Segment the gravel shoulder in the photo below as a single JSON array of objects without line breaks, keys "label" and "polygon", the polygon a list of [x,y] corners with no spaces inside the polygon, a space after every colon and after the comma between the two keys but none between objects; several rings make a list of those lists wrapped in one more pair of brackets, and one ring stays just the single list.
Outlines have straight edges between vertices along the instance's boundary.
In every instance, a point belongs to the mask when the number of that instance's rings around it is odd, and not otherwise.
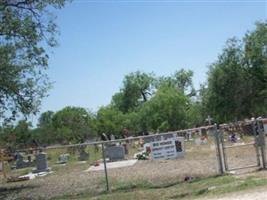
[{"label": "gravel shoulder", "polygon": [[218,197],[208,198],[201,198],[197,200],[263,200],[267,199],[267,186],[263,186],[265,187],[258,187],[252,190],[247,190],[240,192],[232,193],[227,195],[227,194],[222,197]]}]

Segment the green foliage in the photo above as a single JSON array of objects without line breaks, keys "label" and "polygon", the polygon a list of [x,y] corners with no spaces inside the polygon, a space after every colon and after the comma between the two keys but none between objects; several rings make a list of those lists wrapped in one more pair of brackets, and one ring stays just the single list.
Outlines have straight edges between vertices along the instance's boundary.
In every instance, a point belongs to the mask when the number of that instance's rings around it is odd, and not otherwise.
[{"label": "green foliage", "polygon": [[131,111],[132,111],[143,103],[147,101],[152,94],[153,89],[154,85],[154,77],[152,74],[148,74],[137,71],[137,72],[126,75],[123,81],[123,87],[120,92],[114,95],[112,99],[112,104],[117,108],[124,113]]},{"label": "green foliage", "polygon": [[195,101],[191,100],[188,106],[187,113],[187,127],[195,127],[203,125],[204,122],[206,117],[208,116],[203,112],[203,108],[201,102],[197,101]]},{"label": "green foliage", "polygon": [[23,148],[28,147],[33,144],[33,139],[31,127],[32,127],[31,123],[30,123],[25,120],[19,120],[15,126],[9,124],[2,127],[0,133],[0,137],[1,143],[0,141],[0,146],[4,147]]},{"label": "green foliage", "polygon": [[[145,73],[138,71],[125,76],[122,87],[118,93],[114,94],[110,104],[99,109],[96,114],[90,113],[83,108],[75,107],[67,107],[55,113],[48,111],[41,115],[38,123],[38,127],[32,130],[28,121],[21,121],[15,126],[10,125],[2,127],[0,136],[2,141],[12,144],[28,144],[30,140],[35,140],[42,144],[63,143],[77,143],[101,133],[112,134],[118,138],[122,137],[122,131],[126,128],[134,135],[158,131],[162,132],[194,127],[204,124],[205,118],[209,115],[219,123],[267,114],[267,22],[258,22],[254,31],[247,32],[242,41],[234,38],[228,40],[217,60],[209,66],[207,84],[201,85],[197,96],[192,82],[193,74],[191,70],[180,69],[170,76],[156,77],[152,74]],[[0,6],[0,15],[5,17],[0,19],[4,23],[0,24],[0,39],[4,39],[0,44],[0,116],[8,111],[15,115],[18,111],[27,114],[38,111],[36,101],[45,94],[48,84],[42,70],[46,68],[48,56],[40,44],[43,40],[45,35],[50,35],[51,40],[45,42],[53,47],[55,43],[49,44],[53,40],[55,31],[54,23],[50,22],[44,25],[44,33],[39,32],[41,27],[36,26],[39,18],[31,18],[32,11],[27,10],[16,13],[17,8],[3,7],[3,2]],[[64,1],[48,1],[29,2],[35,5],[34,11],[44,12],[47,5],[63,6]],[[18,29],[15,36],[11,30]],[[27,46],[28,39],[32,45]]]},{"label": "green foliage", "polygon": [[83,142],[86,141],[84,140],[93,136],[93,132],[91,126],[93,118],[92,114],[88,112],[83,108],[77,107],[65,107],[65,108],[59,111],[53,115],[52,119],[52,123],[55,134],[56,139],[62,143],[74,143]]},{"label": "green foliage", "polygon": [[47,112],[42,113],[38,121],[37,128],[31,131],[34,133],[32,135],[36,142],[37,141],[41,144],[50,144],[55,142],[55,130],[52,123],[52,119],[54,115],[54,112],[50,111],[45,111]]},{"label": "green foliage", "polygon": [[26,146],[32,144],[32,136],[30,128],[31,128],[31,124],[25,120],[20,120],[17,125],[14,129],[15,138],[15,142],[16,146],[21,146],[19,147]]},{"label": "green foliage", "polygon": [[267,24],[266,23],[257,23],[254,31],[247,33],[243,40],[243,43],[234,38],[227,41],[226,46],[216,62],[211,65],[208,74],[208,87],[205,89],[202,88],[202,98],[206,111],[214,117],[219,122],[224,122],[242,119],[246,117],[253,117],[266,114],[267,112],[267,72],[267,52],[266,48],[267,44]]},{"label": "green foliage", "polygon": [[169,87],[173,87],[175,88],[184,94],[186,94],[186,92],[188,96],[195,96],[196,94],[195,89],[194,89],[192,80],[193,76],[193,71],[189,70],[187,71],[183,69],[180,70],[175,72],[174,75],[166,77],[160,77],[157,82],[158,87],[164,86]]},{"label": "green foliage", "polygon": [[267,114],[267,21],[263,22],[256,22],[256,28],[254,31],[248,32],[245,36],[243,40],[244,44],[244,67],[246,74],[246,80],[249,84],[250,90],[247,90],[248,94],[247,103],[249,105],[254,109],[250,111],[251,114],[256,115],[262,115],[263,113]]},{"label": "green foliage", "polygon": [[45,0],[31,1],[17,0],[11,1],[1,0],[0,3],[0,85],[0,117],[8,120],[10,119],[14,119],[19,112],[25,115],[34,114],[38,111],[41,99],[45,96],[50,84],[46,75],[45,71],[48,65],[48,55],[45,49],[47,47],[54,47],[56,44],[55,36],[58,32],[52,16],[48,11],[48,7],[61,8],[64,4],[65,0]]},{"label": "green foliage", "polygon": [[39,118],[38,123],[38,127],[42,128],[43,127],[51,126],[52,124],[52,118],[54,114],[54,112],[52,111],[47,111],[43,113],[42,113],[40,117]]},{"label": "green foliage", "polygon": [[246,93],[247,87],[244,85],[245,81],[244,72],[242,64],[242,52],[239,44],[236,39],[232,39],[227,42],[227,45],[223,51],[223,53],[219,56],[218,61],[211,65],[208,76],[208,109],[211,113],[211,115],[221,122],[232,120],[243,117],[246,113],[246,107],[243,106],[243,98]]},{"label": "green foliage", "polygon": [[108,134],[106,135],[113,134],[117,136],[120,136],[122,131],[124,127],[123,123],[125,119],[124,120],[124,115],[122,112],[115,108],[111,106],[106,106],[108,107],[101,107],[98,111],[97,113],[95,122],[96,126],[96,130],[99,134],[104,133]]},{"label": "green foliage", "polygon": [[140,112],[141,116],[141,120],[144,125],[148,130],[157,131],[157,130],[162,131],[166,131],[177,130],[181,128],[186,128],[186,113],[187,105],[189,101],[188,97],[187,97],[180,92],[176,90],[176,88],[164,86],[158,89],[157,93],[148,102],[144,104]]}]

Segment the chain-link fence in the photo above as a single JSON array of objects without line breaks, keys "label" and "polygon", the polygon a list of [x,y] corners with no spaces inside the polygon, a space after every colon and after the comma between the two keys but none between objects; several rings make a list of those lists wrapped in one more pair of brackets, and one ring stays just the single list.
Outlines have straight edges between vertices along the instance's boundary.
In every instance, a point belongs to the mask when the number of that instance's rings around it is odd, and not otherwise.
[{"label": "chain-link fence", "polygon": [[251,120],[233,123],[225,124],[220,126],[221,147],[222,155],[223,166],[225,171],[231,171],[235,173],[237,169],[239,172],[246,172],[257,169],[260,167],[265,168],[265,138],[264,129],[259,127],[261,126],[257,123],[261,123],[263,120],[262,118],[257,120]]},{"label": "chain-link fence", "polygon": [[[6,191],[0,192],[1,198],[12,199],[28,198],[31,199],[50,198],[65,195],[95,194],[107,191],[105,190],[113,191],[130,188],[141,187],[155,188],[158,187],[166,187],[184,181],[218,174],[218,164],[216,154],[216,146],[214,138],[214,131],[213,126],[153,135],[137,137],[131,137],[119,140],[100,142],[94,142],[82,144],[61,146],[52,146],[42,149],[42,153],[37,149],[30,149],[16,152],[16,161],[10,161],[8,165],[9,169],[7,174],[8,182],[2,182],[2,189]],[[184,154],[175,159],[153,159],[153,150],[151,144],[154,142],[170,140],[170,137],[176,138],[177,136],[185,142],[181,147]],[[37,156],[44,153],[47,161],[47,169],[38,174],[32,173],[34,168],[38,167],[37,160]],[[30,180],[24,180],[29,177]]]},{"label": "chain-link fence", "polygon": [[[221,174],[228,171],[232,171],[257,168],[262,167],[262,153],[259,147],[259,140],[251,122],[245,123],[222,124],[218,130],[216,125],[152,135],[135,137],[129,137],[124,139],[60,146],[51,146],[41,149],[36,149],[18,150],[15,154],[9,155],[1,153],[1,161],[5,160],[3,168],[6,175],[5,180],[1,175],[0,199],[47,199],[57,197],[64,195],[73,198],[77,195],[93,195],[108,191],[113,191],[137,188],[139,187],[154,188],[166,187],[184,181]],[[175,159],[157,159],[165,156],[175,157]],[[165,149],[164,154],[159,149]],[[159,147],[167,144],[167,146]]]}]

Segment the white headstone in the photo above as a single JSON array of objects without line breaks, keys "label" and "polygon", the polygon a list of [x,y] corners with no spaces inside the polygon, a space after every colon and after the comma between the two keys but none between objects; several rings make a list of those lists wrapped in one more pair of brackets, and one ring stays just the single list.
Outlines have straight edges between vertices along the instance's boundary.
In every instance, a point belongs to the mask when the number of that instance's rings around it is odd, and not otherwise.
[{"label": "white headstone", "polygon": [[110,140],[115,140],[115,137],[112,133],[110,137],[112,139]]},{"label": "white headstone", "polygon": [[187,133],[187,138],[188,140],[192,140],[192,133],[193,132],[189,131]]},{"label": "white headstone", "polygon": [[202,134],[202,129],[200,127],[199,131],[199,135],[201,138]]}]

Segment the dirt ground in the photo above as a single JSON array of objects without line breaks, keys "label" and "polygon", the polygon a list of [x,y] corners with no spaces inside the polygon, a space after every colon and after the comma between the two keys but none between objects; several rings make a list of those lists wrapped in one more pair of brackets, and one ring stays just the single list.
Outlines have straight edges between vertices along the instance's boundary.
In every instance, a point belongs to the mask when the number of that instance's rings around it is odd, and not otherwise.
[{"label": "dirt ground", "polygon": [[267,188],[265,185],[264,187],[256,188],[252,190],[248,190],[240,192],[230,194],[226,195],[223,196],[225,197],[208,198],[210,199],[205,198],[197,199],[200,200],[263,200],[267,199]]},{"label": "dirt ground", "polygon": [[[187,176],[198,177],[206,177],[218,174],[216,152],[215,147],[212,143],[209,145],[193,145],[189,143],[186,146],[186,154],[184,159],[153,161],[151,160],[139,161],[133,166],[108,170],[109,183],[112,191],[129,183],[133,184],[148,183],[157,186],[172,184],[176,183],[182,180]],[[93,172],[85,172],[85,170],[89,168],[89,163],[83,164],[76,162],[72,162],[65,166],[51,165],[53,173],[44,177],[40,177],[32,180],[22,182],[10,183],[3,183],[0,187],[0,199],[49,199],[65,195],[87,194],[92,195],[100,193],[105,191],[105,177],[103,171]],[[232,148],[227,152],[229,164],[232,167],[240,166],[248,164],[255,164],[255,151],[253,147],[239,148]]]}]

